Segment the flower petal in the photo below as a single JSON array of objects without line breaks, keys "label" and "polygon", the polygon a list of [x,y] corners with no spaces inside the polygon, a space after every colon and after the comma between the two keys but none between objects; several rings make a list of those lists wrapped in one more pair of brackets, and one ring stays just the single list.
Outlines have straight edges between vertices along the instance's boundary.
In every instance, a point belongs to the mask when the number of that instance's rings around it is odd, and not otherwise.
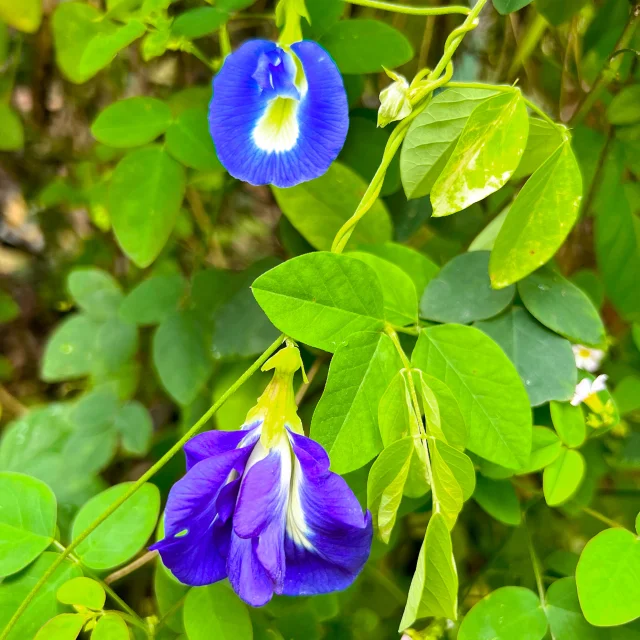
[{"label": "flower petal", "polygon": [[242,539],[232,532],[229,552],[227,562],[227,569],[229,580],[234,590],[244,601],[252,606],[263,606],[273,597],[274,585],[267,572],[256,555],[257,539]]},{"label": "flower petal", "polygon": [[231,527],[217,521],[216,498],[234,467],[249,457],[250,449],[246,448],[230,451],[198,463],[180,480],[171,489],[165,511],[165,538],[150,548],[158,550],[166,567],[183,583],[195,586],[210,584],[225,577],[225,557]]},{"label": "flower petal", "polygon": [[363,514],[362,509],[350,488],[340,476],[329,471],[319,472],[320,463],[310,456],[305,449],[310,448],[306,442],[303,448],[299,443],[300,435],[294,439],[294,452],[298,460],[295,467],[288,514],[285,547],[287,565],[283,593],[287,595],[310,595],[344,589],[352,583],[364,565],[369,555],[373,533],[370,513]]},{"label": "flower petal", "polygon": [[210,129],[220,160],[232,176],[255,185],[273,184],[279,187],[289,187],[322,175],[336,158],[344,143],[348,127],[348,106],[342,78],[328,53],[315,42],[305,41],[294,44],[291,49],[299,59],[306,77],[306,91],[302,90],[300,100],[282,97],[273,98],[271,92],[263,92],[254,77],[261,56],[278,49],[274,43],[263,40],[253,40],[245,43],[226,59],[222,68],[214,80],[214,95],[210,105],[209,118]]},{"label": "flower petal", "polygon": [[188,471],[196,464],[206,459],[237,448],[247,435],[246,430],[230,431],[214,430],[205,432],[194,437],[185,444],[184,449]]}]

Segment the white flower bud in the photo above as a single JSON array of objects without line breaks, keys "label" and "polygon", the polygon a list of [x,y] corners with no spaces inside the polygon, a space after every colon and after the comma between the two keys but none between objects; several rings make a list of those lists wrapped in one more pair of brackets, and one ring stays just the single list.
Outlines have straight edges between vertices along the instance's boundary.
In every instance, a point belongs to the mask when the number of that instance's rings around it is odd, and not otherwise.
[{"label": "white flower bud", "polygon": [[393,121],[401,120],[408,116],[412,110],[412,106],[409,100],[408,95],[409,84],[404,76],[385,69],[388,76],[394,80],[389,86],[382,90],[380,94],[380,100],[381,104],[378,113],[378,127],[383,127]]}]

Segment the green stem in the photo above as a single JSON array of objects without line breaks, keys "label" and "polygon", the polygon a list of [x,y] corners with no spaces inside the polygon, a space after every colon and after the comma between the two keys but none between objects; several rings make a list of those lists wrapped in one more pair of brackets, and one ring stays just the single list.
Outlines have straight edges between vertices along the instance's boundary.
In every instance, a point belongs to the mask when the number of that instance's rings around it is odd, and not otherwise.
[{"label": "green stem", "polygon": [[599,512],[587,507],[581,507],[581,510],[586,514],[592,517],[613,528],[625,528],[624,526],[610,518]]},{"label": "green stem", "polygon": [[[71,553],[66,553],[70,560],[80,566],[84,574],[100,584],[104,590],[111,598],[123,611],[127,613],[133,624],[141,628],[149,635],[149,629],[142,619],[113,589],[109,584],[104,581],[85,565],[79,557]],[[63,553],[67,552],[67,548],[63,544],[56,540],[52,541],[56,548]]]},{"label": "green stem", "polygon": [[[354,213],[350,219],[346,221],[337,233],[332,244],[332,252],[341,253],[347,244],[354,229],[359,222],[374,204],[380,192],[388,168],[395,154],[400,147],[407,133],[411,121],[425,109],[429,101],[430,95],[435,89],[449,80],[453,71],[451,60],[466,33],[474,29],[478,25],[477,17],[488,0],[478,0],[475,6],[469,12],[463,24],[451,32],[446,40],[443,56],[437,65],[429,74],[424,85],[414,97],[416,103],[411,114],[400,122],[388,139],[381,163]],[[362,0],[362,2],[373,2],[373,0]],[[364,6],[373,6],[368,4]]]},{"label": "green stem", "polygon": [[[460,88],[483,89],[488,89],[501,92],[509,92],[514,90],[514,87],[510,85],[498,85],[482,83],[466,82],[457,82],[448,82],[445,86],[448,88]],[[523,96],[524,101],[528,108],[529,108],[551,125],[564,132],[567,129],[562,125],[556,122],[538,106],[530,100]]]},{"label": "green stem", "polygon": [[640,22],[640,4],[636,4],[632,9],[630,15],[629,20],[615,47],[614,52],[607,63],[600,72],[590,91],[585,97],[582,103],[574,114],[570,121],[570,125],[573,127],[580,123],[584,119],[600,96],[605,89],[616,76],[619,70],[623,60],[623,56],[617,53],[628,48],[634,36],[637,27]]},{"label": "green stem", "polygon": [[226,24],[223,24],[219,30],[219,40],[222,58],[224,59],[231,54],[232,50],[228,29]]},{"label": "green stem", "polygon": [[531,24],[526,26],[524,38],[518,44],[513,61],[508,71],[507,78],[514,78],[520,69],[527,61],[537,46],[548,25],[547,21],[540,14],[536,14]]},{"label": "green stem", "polygon": [[11,630],[39,591],[64,561],[89,535],[135,493],[182,449],[183,445],[195,435],[206,424],[233,393],[245,383],[279,347],[285,339],[285,335],[280,335],[252,365],[245,371],[192,427],[153,465],[116,501],[108,508],[86,529],[80,534],[65,548],[48,568],[17,609],[0,636],[0,640],[6,640]]},{"label": "green stem", "polygon": [[546,596],[545,592],[542,567],[534,547],[530,531],[526,521],[526,515],[523,517],[528,547],[535,576],[537,588],[540,600],[544,608],[546,602]]},{"label": "green stem", "polygon": [[412,15],[429,16],[435,16],[453,14],[467,15],[472,11],[468,7],[455,5],[451,6],[433,7],[419,7],[388,2],[380,0],[345,0],[349,3],[381,10]]}]

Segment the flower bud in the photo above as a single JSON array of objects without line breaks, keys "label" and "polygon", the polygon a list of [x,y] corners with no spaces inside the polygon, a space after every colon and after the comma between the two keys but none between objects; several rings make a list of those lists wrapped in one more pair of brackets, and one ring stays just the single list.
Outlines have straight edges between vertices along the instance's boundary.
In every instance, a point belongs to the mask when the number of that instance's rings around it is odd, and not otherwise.
[{"label": "flower bud", "polygon": [[378,113],[378,127],[383,127],[393,121],[401,120],[408,116],[413,109],[408,97],[409,84],[404,76],[385,69],[388,76],[394,80],[389,86],[382,90],[380,94],[380,100],[381,104]]}]

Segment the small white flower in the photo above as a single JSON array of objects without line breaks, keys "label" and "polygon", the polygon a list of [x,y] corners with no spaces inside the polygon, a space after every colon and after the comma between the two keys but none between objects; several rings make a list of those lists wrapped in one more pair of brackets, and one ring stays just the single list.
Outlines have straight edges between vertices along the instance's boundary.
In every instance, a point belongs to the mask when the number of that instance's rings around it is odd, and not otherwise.
[{"label": "small white flower", "polygon": [[576,406],[584,402],[591,396],[596,394],[597,392],[606,390],[606,381],[608,377],[607,375],[600,375],[592,381],[587,378],[585,378],[578,383],[573,397],[571,401],[571,405]]},{"label": "small white flower", "polygon": [[380,93],[380,101],[381,103],[378,114],[378,127],[383,127],[393,121],[401,120],[408,116],[412,111],[412,106],[408,97],[409,85],[405,77],[392,71],[384,69],[388,76],[394,81]]},{"label": "small white flower", "polygon": [[578,368],[592,373],[598,370],[605,355],[605,352],[599,349],[593,349],[576,343],[572,348],[575,359],[576,365]]}]

